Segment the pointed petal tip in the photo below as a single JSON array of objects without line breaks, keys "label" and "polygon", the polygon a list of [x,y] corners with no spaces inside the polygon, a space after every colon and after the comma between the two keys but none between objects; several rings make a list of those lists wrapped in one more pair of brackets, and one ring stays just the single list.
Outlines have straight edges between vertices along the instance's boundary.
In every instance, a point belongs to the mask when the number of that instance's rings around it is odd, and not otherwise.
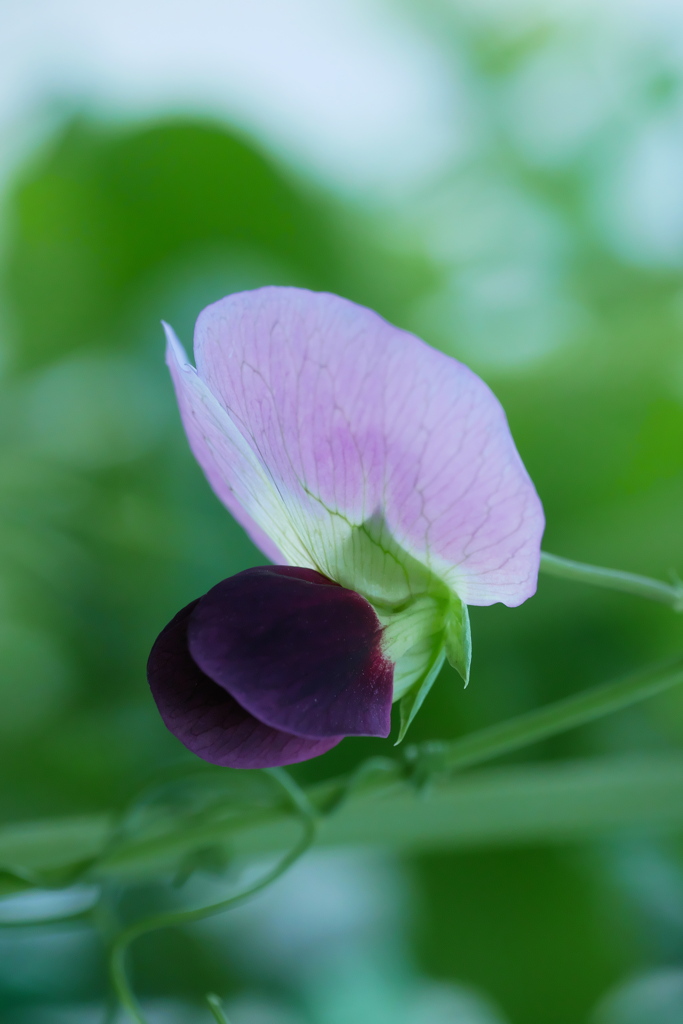
[{"label": "pointed petal tip", "polygon": [[190,363],[185,349],[171,325],[162,320],[161,323],[166,339],[166,362],[169,367],[175,366],[179,369],[194,369]]}]

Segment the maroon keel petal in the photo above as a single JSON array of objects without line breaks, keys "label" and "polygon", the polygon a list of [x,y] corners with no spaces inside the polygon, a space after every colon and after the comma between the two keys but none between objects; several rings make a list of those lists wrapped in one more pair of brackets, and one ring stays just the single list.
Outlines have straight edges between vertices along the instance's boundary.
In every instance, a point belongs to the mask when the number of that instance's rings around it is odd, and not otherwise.
[{"label": "maroon keel petal", "polygon": [[204,596],[192,611],[188,628],[188,642],[191,655],[200,668],[261,722],[303,737],[320,738],[344,735],[373,735],[385,737],[389,734],[393,684],[393,665],[382,655],[381,626],[372,606],[359,594],[341,587],[313,570],[280,566],[251,568],[219,583]]},{"label": "maroon keel petal", "polygon": [[228,693],[204,674],[191,658],[187,643],[187,628],[190,615],[199,602],[195,601],[181,610],[159,635],[150,654],[147,670],[150,687],[163,721],[171,732],[191,751],[210,763],[235,768],[263,768],[291,764],[318,756],[335,746],[343,737],[339,735],[323,739],[306,739],[265,725],[247,711]]}]

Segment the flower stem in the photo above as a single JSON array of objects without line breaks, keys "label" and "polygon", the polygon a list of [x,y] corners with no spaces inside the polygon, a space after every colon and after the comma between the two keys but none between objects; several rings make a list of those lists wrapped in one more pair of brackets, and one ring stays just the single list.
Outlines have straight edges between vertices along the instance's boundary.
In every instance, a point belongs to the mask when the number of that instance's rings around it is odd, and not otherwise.
[{"label": "flower stem", "polygon": [[219,997],[212,993],[207,995],[206,1000],[212,1015],[219,1024],[230,1024],[225,1014]]},{"label": "flower stem", "polygon": [[[122,931],[112,945],[110,959],[110,974],[113,987],[121,1004],[136,1024],[147,1024],[128,980],[126,969],[126,954],[131,943],[144,934],[163,928],[178,926],[194,922],[230,909],[269,886],[288,870],[309,848],[315,839],[317,826],[317,812],[304,793],[287,772],[281,769],[264,769],[285,791],[304,828],[300,839],[275,865],[271,870],[254,883],[235,895],[211,905],[193,909],[163,913],[137,922]],[[216,1017],[215,1007],[211,1007]]]},{"label": "flower stem", "polygon": [[640,701],[664,691],[683,681],[683,655],[673,661],[638,672],[616,682],[608,683],[484,729],[451,743],[428,743],[407,749],[406,757],[417,766],[418,777],[426,777],[432,772],[448,772],[470,767],[525,747],[625,708]]},{"label": "flower stem", "polygon": [[540,571],[548,575],[590,584],[596,586],[621,591],[666,604],[677,612],[683,612],[683,583],[670,584],[651,578],[623,571],[596,566],[567,559],[542,551],[541,556]]}]

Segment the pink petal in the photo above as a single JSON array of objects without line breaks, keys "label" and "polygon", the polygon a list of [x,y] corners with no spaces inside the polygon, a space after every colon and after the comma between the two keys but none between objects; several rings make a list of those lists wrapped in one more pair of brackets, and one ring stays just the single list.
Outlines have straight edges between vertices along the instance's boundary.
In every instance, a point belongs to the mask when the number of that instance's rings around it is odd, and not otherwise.
[{"label": "pink petal", "polygon": [[[271,287],[230,296],[205,309],[196,323],[195,342],[198,376],[175,372],[182,414],[193,450],[218,495],[255,536],[254,523],[273,540],[290,563],[308,565],[356,590],[353,571],[365,571],[353,563],[353,527],[380,522],[382,533],[447,583],[466,604],[519,604],[535,592],[543,522],[541,504],[514,445],[503,410],[487,386],[466,367],[389,324],[373,312],[338,297],[298,289]],[[221,439],[223,427],[214,409],[197,395],[198,383],[204,382],[231,423]],[[265,486],[255,479],[252,459],[262,467]],[[271,491],[279,496],[281,515],[277,524]]]},{"label": "pink petal", "polygon": [[244,504],[251,504],[247,490],[252,468],[249,460],[231,438],[231,426],[222,410],[197,376],[197,371],[188,361],[184,350],[170,326],[164,323],[167,340],[167,362],[175,388],[181,415],[191,449],[216,495],[259,548],[275,563],[285,560],[277,547],[262,527],[258,525],[245,509]]}]

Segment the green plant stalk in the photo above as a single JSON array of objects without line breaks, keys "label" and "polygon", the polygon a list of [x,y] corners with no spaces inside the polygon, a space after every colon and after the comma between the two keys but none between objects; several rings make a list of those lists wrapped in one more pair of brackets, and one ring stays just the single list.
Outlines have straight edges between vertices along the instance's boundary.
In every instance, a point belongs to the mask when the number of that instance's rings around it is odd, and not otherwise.
[{"label": "green plant stalk", "polygon": [[[683,655],[668,664],[651,667],[616,682],[606,684],[449,743],[431,743],[407,748],[405,761],[384,759],[372,770],[372,761],[349,777],[328,780],[310,787],[306,795],[320,815],[335,810],[335,842],[344,842],[344,821],[356,805],[365,802],[357,798],[373,792],[386,794],[388,800],[410,799],[406,791],[407,775],[421,782],[434,773],[444,776],[478,765],[599,718],[662,692],[683,680]],[[80,822],[74,838],[74,862],[90,861],[91,867],[84,877],[118,879],[133,869],[132,865],[153,862],[156,856],[166,863],[185,855],[199,844],[220,841],[226,834],[224,825],[207,823],[189,836],[184,826],[165,837],[137,837],[112,850],[106,837],[106,822],[96,818],[91,829],[84,829]],[[41,823],[41,830],[20,828],[20,842],[11,846],[8,861],[15,864],[35,854],[36,848],[61,849],[67,821]],[[257,841],[252,852],[275,849],[283,836],[276,829],[289,817],[285,803],[259,820],[244,821],[242,831],[267,828],[271,821],[279,838],[271,845],[271,839]],[[368,824],[358,841],[372,841],[373,830]],[[407,813],[403,819],[405,828],[411,819]],[[99,842],[102,855],[97,856],[96,847]]]},{"label": "green plant stalk", "polygon": [[[218,914],[234,907],[266,888],[280,877],[310,848],[315,839],[317,827],[317,813],[304,793],[287,773],[281,769],[265,769],[267,773],[285,790],[304,827],[301,838],[262,878],[235,895],[211,905],[182,911],[173,911],[156,915],[133,924],[120,933],[112,945],[110,956],[110,973],[112,985],[122,1006],[137,1024],[147,1024],[127,978],[126,965],[126,954],[130,944],[143,935],[159,929],[184,925]],[[210,1003],[212,1011],[216,1015],[215,1006]]]},{"label": "green plant stalk", "polygon": [[651,578],[623,571],[596,566],[567,559],[545,552],[541,552],[540,571],[550,576],[577,581],[604,588],[621,591],[665,604],[678,612],[683,612],[683,583],[670,584]]},{"label": "green plant stalk", "polygon": [[212,993],[207,995],[206,1000],[209,1008],[216,1021],[220,1024],[230,1024],[225,1014],[219,997]]},{"label": "green plant stalk", "polygon": [[407,749],[406,756],[409,761],[420,764],[420,775],[431,771],[450,772],[474,766],[585,724],[651,697],[683,682],[683,655],[674,660],[630,675],[624,679],[602,685],[479,731],[451,743],[429,743]]}]

